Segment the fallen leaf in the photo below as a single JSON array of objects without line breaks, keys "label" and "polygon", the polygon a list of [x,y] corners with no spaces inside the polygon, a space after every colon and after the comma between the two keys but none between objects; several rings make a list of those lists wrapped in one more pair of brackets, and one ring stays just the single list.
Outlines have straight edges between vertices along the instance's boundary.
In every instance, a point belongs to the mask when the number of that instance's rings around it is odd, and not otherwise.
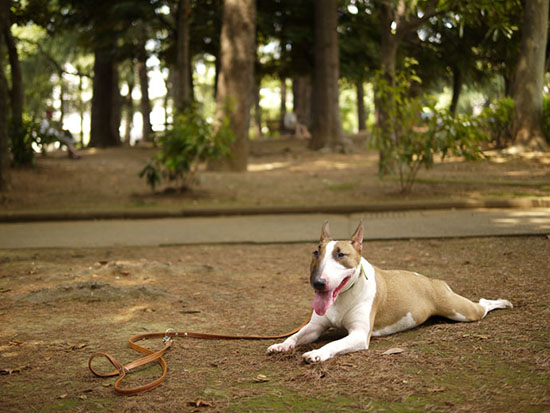
[{"label": "fallen leaf", "polygon": [[56,398],[60,399],[64,399],[69,395],[66,393],[61,395],[60,395]]},{"label": "fallen leaf", "polygon": [[432,388],[428,388],[427,390],[432,393],[443,392],[446,390],[444,387],[430,387]]},{"label": "fallen leaf", "polygon": [[405,350],[401,348],[391,348],[382,353],[382,355],[390,355],[403,353]]},{"label": "fallen leaf", "polygon": [[189,406],[200,407],[213,407],[213,405],[211,402],[205,401],[201,399],[197,399],[193,401],[189,401],[188,404]]},{"label": "fallen leaf", "polygon": [[78,397],[82,400],[86,400],[87,398],[87,396],[85,395],[81,395]]},{"label": "fallen leaf", "polygon": [[254,382],[259,383],[268,382],[270,381],[268,377],[262,374],[258,374],[254,379]]}]

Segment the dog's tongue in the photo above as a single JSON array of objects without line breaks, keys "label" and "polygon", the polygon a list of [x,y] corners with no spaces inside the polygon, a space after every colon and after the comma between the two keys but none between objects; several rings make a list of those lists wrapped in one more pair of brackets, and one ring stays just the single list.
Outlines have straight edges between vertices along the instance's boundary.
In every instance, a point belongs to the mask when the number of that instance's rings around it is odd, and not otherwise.
[{"label": "dog's tongue", "polygon": [[325,315],[328,310],[333,303],[334,302],[333,293],[332,291],[322,292],[315,291],[315,296],[312,305],[313,308],[318,315],[321,316]]}]

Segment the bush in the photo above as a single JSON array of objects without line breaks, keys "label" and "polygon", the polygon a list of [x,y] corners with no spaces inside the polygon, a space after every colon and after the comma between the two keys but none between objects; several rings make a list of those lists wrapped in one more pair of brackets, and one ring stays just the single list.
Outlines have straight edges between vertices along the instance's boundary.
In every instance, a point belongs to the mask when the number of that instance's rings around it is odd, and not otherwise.
[{"label": "bush", "polygon": [[512,97],[502,97],[483,111],[480,116],[480,121],[483,129],[487,134],[488,140],[498,148],[503,148],[510,145],[513,139],[512,132],[515,102]]},{"label": "bush", "polygon": [[433,164],[435,155],[443,159],[449,154],[465,157],[470,160],[482,158],[481,145],[484,136],[480,133],[480,125],[476,120],[465,115],[454,115],[446,110],[438,111],[435,106],[435,99],[424,96],[413,97],[410,93],[412,82],[421,82],[411,65],[404,70],[396,73],[392,85],[383,74],[377,74],[376,91],[378,101],[391,100],[392,104],[386,104],[391,125],[390,133],[377,125],[374,127],[372,146],[385,154],[380,159],[381,164],[379,169],[383,175],[387,170],[399,176],[401,192],[405,193],[411,190],[420,167],[430,168]]},{"label": "bush", "polygon": [[229,155],[229,149],[228,145],[234,138],[227,119],[216,129],[198,114],[194,108],[186,111],[175,118],[172,128],[161,135],[155,141],[155,145],[159,150],[139,174],[140,177],[145,177],[147,183],[154,192],[157,185],[161,183],[164,178],[176,182],[176,186],[181,189],[189,186],[193,182],[199,163],[207,160]]}]

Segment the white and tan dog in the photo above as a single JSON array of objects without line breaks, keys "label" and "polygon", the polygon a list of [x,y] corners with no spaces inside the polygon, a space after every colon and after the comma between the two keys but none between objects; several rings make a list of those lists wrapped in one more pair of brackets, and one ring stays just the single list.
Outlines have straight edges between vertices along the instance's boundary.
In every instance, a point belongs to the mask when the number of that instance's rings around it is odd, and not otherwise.
[{"label": "white and tan dog", "polygon": [[363,237],[362,222],[349,241],[336,241],[331,239],[327,221],[322,228],[320,243],[312,258],[310,282],[315,291],[313,306],[314,312],[309,323],[296,333],[281,343],[270,346],[267,352],[283,352],[291,350],[297,346],[314,342],[328,327],[345,328],[349,334],[341,339],[329,343],[319,349],[304,353],[303,357],[306,362],[322,362],[336,355],[368,349],[371,336],[382,336],[413,328],[423,323],[431,316],[441,316],[457,321],[477,321],[485,317],[489,311],[500,308],[512,308],[512,304],[506,300],[491,300],[481,299],[479,303],[475,303],[453,292],[444,281],[429,278],[414,272],[398,270],[387,271],[376,268],[361,256]]}]

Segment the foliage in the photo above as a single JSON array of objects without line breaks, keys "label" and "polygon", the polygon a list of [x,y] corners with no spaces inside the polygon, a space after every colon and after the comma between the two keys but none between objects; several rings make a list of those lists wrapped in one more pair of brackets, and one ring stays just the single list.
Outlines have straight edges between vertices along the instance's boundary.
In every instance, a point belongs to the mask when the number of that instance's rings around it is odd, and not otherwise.
[{"label": "foliage", "polygon": [[513,140],[512,129],[515,101],[510,97],[504,97],[495,102],[483,111],[480,116],[482,127],[486,132],[490,141],[498,148],[506,147]]},{"label": "foliage", "polygon": [[388,171],[399,175],[400,186],[403,193],[410,191],[421,166],[428,168],[433,166],[434,158],[440,156],[442,160],[449,154],[463,157],[469,160],[480,159],[482,155],[480,146],[483,139],[477,120],[466,115],[451,114],[448,110],[436,110],[436,100],[428,96],[411,96],[413,82],[419,83],[420,81],[410,63],[404,70],[396,72],[392,80],[381,71],[376,74],[376,99],[390,99],[396,104],[388,105],[390,122],[393,126],[391,131],[382,130],[378,125],[374,127],[371,145],[387,155],[380,161],[384,163],[380,169],[382,173]]},{"label": "foliage", "polygon": [[41,133],[39,124],[34,121],[26,114],[24,114],[22,125],[16,125],[10,121],[10,148],[12,155],[12,164],[15,166],[34,166],[35,160],[34,148],[38,148],[45,153],[46,146],[57,141],[56,137]]},{"label": "foliage", "polygon": [[234,140],[234,136],[229,125],[228,119],[224,119],[216,128],[202,117],[195,108],[191,108],[176,116],[171,128],[155,140],[155,145],[159,150],[139,174],[140,178],[144,176],[148,184],[154,192],[157,185],[161,183],[163,179],[174,181],[179,188],[183,188],[192,183],[200,162],[229,155],[229,143]]}]

